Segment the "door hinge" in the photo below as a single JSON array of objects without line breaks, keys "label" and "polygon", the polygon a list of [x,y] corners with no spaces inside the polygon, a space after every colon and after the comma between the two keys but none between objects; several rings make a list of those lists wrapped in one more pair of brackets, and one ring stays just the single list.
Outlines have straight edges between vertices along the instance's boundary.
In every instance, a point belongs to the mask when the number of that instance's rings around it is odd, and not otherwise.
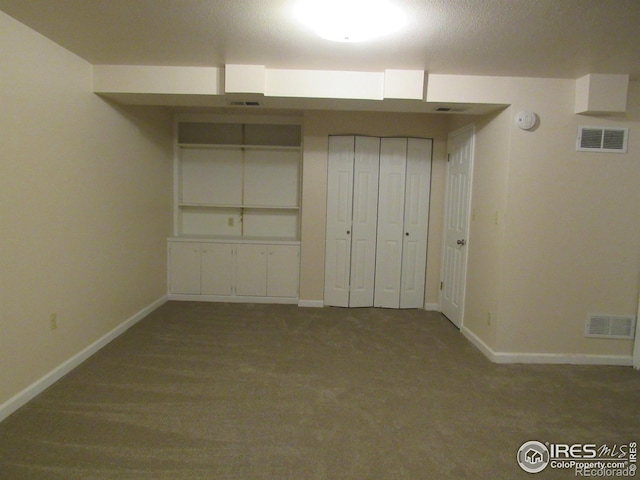
[{"label": "door hinge", "polygon": [[440,285],[440,290],[443,290],[443,283],[441,280]]},{"label": "door hinge", "polygon": [[450,153],[448,153],[447,156],[447,162],[451,161],[450,160]]}]

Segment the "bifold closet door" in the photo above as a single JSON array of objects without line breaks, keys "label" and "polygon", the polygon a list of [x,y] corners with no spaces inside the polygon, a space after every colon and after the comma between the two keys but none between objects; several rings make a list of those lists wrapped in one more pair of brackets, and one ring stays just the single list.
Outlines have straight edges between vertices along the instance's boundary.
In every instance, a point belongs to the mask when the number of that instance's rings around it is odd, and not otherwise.
[{"label": "bifold closet door", "polygon": [[330,136],[329,141],[329,149],[325,275],[325,304],[344,307],[373,306],[374,284],[375,279],[376,231],[378,195],[379,138],[354,136]]},{"label": "bifold closet door", "polygon": [[427,240],[429,219],[431,172],[432,140],[409,138],[407,146],[407,165],[405,181],[404,234],[403,240],[402,271],[400,293],[400,308],[423,308],[425,284],[427,252]]},{"label": "bifold closet door", "polygon": [[422,308],[424,301],[424,293],[426,264],[427,232],[429,213],[429,201],[432,141],[424,139],[384,138],[381,141],[376,266],[374,306],[390,308]]}]

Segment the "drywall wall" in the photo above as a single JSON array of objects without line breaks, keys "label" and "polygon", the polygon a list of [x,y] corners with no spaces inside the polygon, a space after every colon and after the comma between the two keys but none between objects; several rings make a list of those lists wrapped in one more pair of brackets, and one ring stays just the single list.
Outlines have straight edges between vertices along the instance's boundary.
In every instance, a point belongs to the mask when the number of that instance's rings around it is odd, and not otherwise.
[{"label": "drywall wall", "polygon": [[[625,362],[630,358],[633,341],[586,338],[584,332],[587,316],[592,313],[635,316],[639,288],[640,254],[640,191],[637,187],[640,178],[640,82],[630,82],[627,114],[604,117],[574,115],[575,81],[562,79],[486,78],[461,77],[457,81],[442,81],[441,98],[455,98],[454,86],[463,89],[465,100],[503,102],[512,105],[499,114],[480,118],[469,117],[452,122],[452,129],[469,120],[476,125],[476,143],[471,226],[464,326],[496,353],[511,355],[511,359],[528,360],[518,354],[544,355],[540,359],[551,361],[570,361],[571,356],[586,357],[584,361]],[[628,154],[611,154],[575,152],[578,125],[630,127],[629,150]],[[524,109],[538,113],[539,123],[530,131],[520,130],[514,123],[514,116]]]},{"label": "drywall wall", "polygon": [[[630,89],[630,113],[609,117],[592,117],[573,114],[575,81],[530,81],[534,88],[516,90],[513,112],[531,108],[541,117],[538,129],[526,132],[511,124],[510,161],[507,200],[507,223],[504,243],[500,313],[496,349],[506,352],[539,352],[596,355],[631,355],[632,341],[584,338],[586,315],[593,313],[635,315],[640,266],[640,190],[637,185],[640,178],[640,118],[636,110],[640,100],[636,81]],[[575,151],[578,125],[630,127],[630,140],[628,154],[607,154]]]},{"label": "drywall wall", "polygon": [[[88,63],[0,12],[0,65],[0,131],[2,151],[0,166],[0,212],[2,231],[0,238],[0,371],[0,405],[134,315],[166,294],[166,238],[171,232],[172,139],[170,114],[160,110],[113,106],[92,93],[92,67]],[[56,314],[57,330],[50,330],[50,316]]]},{"label": "drywall wall", "polygon": [[300,296],[301,303],[310,302],[320,303],[323,299],[325,242],[328,136],[354,134],[381,136],[409,136],[434,138],[433,154],[431,195],[425,304],[436,305],[439,301],[440,250],[441,246],[444,187],[444,177],[446,158],[446,137],[448,117],[443,115],[408,114],[394,113],[307,111],[304,116],[303,133],[303,187],[301,233],[301,263]]}]

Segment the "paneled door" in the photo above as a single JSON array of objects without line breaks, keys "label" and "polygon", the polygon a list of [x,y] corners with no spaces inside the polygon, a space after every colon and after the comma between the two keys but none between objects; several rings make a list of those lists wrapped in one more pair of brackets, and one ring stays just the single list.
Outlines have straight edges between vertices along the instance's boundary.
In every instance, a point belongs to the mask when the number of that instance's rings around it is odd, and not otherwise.
[{"label": "paneled door", "polygon": [[388,138],[357,136],[332,136],[329,140],[329,149],[325,283],[325,305],[349,307],[423,308],[424,300],[431,172],[432,141],[428,139]]},{"label": "paneled door", "polygon": [[441,286],[441,311],[456,326],[461,327],[463,318],[464,297],[466,280],[466,267],[471,195],[471,184],[473,160],[474,130],[472,126],[453,132],[449,137],[449,160],[447,164],[446,184],[444,241]]},{"label": "paneled door", "polygon": [[329,141],[326,240],[324,301],[325,305],[349,307],[350,268],[351,262],[351,232],[353,188],[354,137],[348,136],[330,136]]},{"label": "paneled door", "polygon": [[373,306],[378,189],[378,175],[380,138],[374,137],[347,136],[330,136],[329,142],[328,188],[327,193],[327,224],[325,270],[325,304],[333,306],[354,307]]},{"label": "paneled door", "polygon": [[365,137],[357,136],[355,140],[353,201],[352,220],[350,291],[349,307],[372,307],[374,303],[375,270],[376,262],[376,234],[377,222],[380,139],[376,137]]},{"label": "paneled door", "polygon": [[382,138],[381,144],[380,177],[377,240],[375,291],[374,305],[378,307],[399,308],[400,304],[400,297],[404,224],[405,190],[407,138]]},{"label": "paneled door", "polygon": [[375,306],[390,308],[423,308],[424,298],[430,195],[432,141],[427,139],[405,138],[383,138],[381,142],[380,176],[376,263]]},{"label": "paneled door", "polygon": [[431,171],[432,140],[409,138],[407,148],[407,163],[405,184],[404,232],[403,243],[402,270],[400,300],[400,308],[423,308],[427,257],[427,240],[429,220]]}]

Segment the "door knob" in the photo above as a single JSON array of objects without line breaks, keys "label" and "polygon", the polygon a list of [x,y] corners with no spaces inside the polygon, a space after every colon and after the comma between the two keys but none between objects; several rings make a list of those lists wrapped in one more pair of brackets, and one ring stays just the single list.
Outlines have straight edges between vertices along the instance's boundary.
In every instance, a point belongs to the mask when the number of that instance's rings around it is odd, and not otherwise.
[{"label": "door knob", "polygon": [[466,242],[464,239],[457,240],[456,244],[463,246],[467,243]]}]

